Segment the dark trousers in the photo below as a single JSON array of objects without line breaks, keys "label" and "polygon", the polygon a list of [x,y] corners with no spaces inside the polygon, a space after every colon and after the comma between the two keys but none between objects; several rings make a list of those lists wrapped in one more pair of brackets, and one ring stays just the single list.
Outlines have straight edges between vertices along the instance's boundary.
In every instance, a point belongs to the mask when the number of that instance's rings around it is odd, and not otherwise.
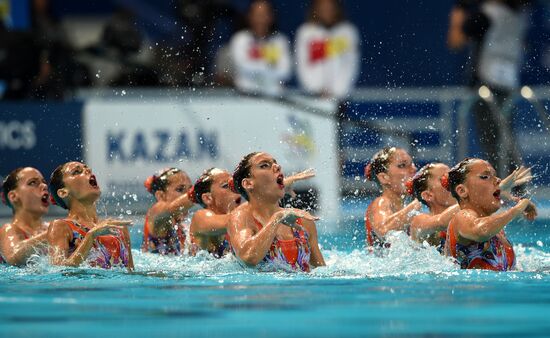
[{"label": "dark trousers", "polygon": [[500,177],[505,177],[517,166],[521,164],[521,157],[513,130],[511,118],[511,111],[507,114],[503,113],[503,109],[511,98],[511,92],[495,89],[491,89],[493,95],[492,102],[488,102],[481,98],[476,103],[474,107],[474,116],[479,137],[480,146],[483,153],[483,158],[490,162],[495,168]]}]

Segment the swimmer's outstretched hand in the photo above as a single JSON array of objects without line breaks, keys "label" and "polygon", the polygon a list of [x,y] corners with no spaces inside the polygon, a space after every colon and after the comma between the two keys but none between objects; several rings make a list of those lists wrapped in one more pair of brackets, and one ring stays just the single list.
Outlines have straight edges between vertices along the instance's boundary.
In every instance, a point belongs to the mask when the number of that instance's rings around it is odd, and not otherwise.
[{"label": "swimmer's outstretched hand", "polygon": [[132,221],[113,219],[106,219],[101,221],[101,222],[88,232],[95,238],[99,236],[110,235],[119,235],[122,230],[126,227],[132,225]]},{"label": "swimmer's outstretched hand", "polygon": [[276,215],[278,218],[280,223],[284,224],[291,227],[299,227],[296,223],[297,219],[302,218],[307,220],[314,221],[319,220],[319,218],[310,214],[306,211],[298,209],[292,208],[286,208],[277,212]]},{"label": "swimmer's outstretched hand", "polygon": [[517,169],[513,171],[510,175],[503,179],[498,187],[503,191],[509,192],[513,188],[530,182],[533,178],[530,166],[529,168],[522,166]]}]

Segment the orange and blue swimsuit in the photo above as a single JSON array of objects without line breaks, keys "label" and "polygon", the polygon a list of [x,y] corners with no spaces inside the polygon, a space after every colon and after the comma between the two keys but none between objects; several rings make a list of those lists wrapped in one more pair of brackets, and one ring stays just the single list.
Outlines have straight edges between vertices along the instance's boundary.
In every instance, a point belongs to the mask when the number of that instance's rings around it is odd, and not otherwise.
[{"label": "orange and blue swimsuit", "polygon": [[[230,243],[229,239],[229,235],[226,233],[223,238],[223,239],[218,245],[212,246],[209,245],[206,250],[210,253],[217,258],[222,258],[231,251]],[[195,238],[191,232],[190,234],[191,250],[193,255],[202,249],[200,245],[197,242]]]},{"label": "orange and blue swimsuit", "polygon": [[507,240],[503,240],[497,235],[484,242],[475,242],[469,245],[465,245],[458,243],[454,230],[453,224],[451,221],[447,233],[447,240],[449,244],[449,252],[458,262],[462,269],[481,269],[497,271],[508,271],[515,268],[515,254],[512,245]]},{"label": "orange and blue swimsuit", "polygon": [[446,244],[447,231],[441,231],[438,233],[439,241],[439,242],[437,246],[436,247],[437,251],[441,254],[444,254],[445,242]]},{"label": "orange and blue swimsuit", "polygon": [[170,229],[166,235],[162,237],[155,237],[150,234],[149,227],[148,216],[146,216],[143,233],[142,252],[154,253],[164,255],[171,255],[178,256],[183,255],[185,246],[186,237],[183,231],[183,225],[179,222],[174,221],[174,226],[170,228]]},{"label": "orange and blue swimsuit", "polygon": [[[272,243],[270,248],[263,260],[263,265],[272,268],[297,271],[310,272],[310,254],[311,256],[308,240],[309,236],[307,232],[301,229],[299,230],[295,227],[291,230],[293,230],[294,239],[287,240],[283,240],[275,238]],[[254,218],[254,220],[260,231],[262,228],[262,224]],[[302,222],[299,218],[295,223],[302,226]]]},{"label": "orange and blue swimsuit", "polygon": [[[91,250],[86,261],[91,265],[100,267],[105,269],[109,269],[113,267],[127,267],[129,263],[129,251],[123,239],[124,235],[120,230],[118,235],[107,235],[99,236],[95,239]],[[72,231],[72,238],[69,244],[69,255],[71,255],[78,247],[90,229],[86,228],[74,221],[67,219],[64,220],[67,223]]]},{"label": "orange and blue swimsuit", "polygon": [[212,251],[210,252],[217,258],[221,258],[230,252],[231,252],[229,237],[230,236],[227,232],[224,236],[223,241]]}]

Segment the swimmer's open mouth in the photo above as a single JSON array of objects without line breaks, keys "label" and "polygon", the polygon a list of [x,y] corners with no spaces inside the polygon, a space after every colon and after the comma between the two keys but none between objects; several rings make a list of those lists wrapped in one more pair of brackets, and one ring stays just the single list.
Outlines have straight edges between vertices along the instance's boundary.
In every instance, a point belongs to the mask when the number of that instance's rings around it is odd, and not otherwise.
[{"label": "swimmer's open mouth", "polygon": [[496,199],[500,200],[500,198],[501,192],[499,188],[498,190],[496,190],[493,194],[493,195]]},{"label": "swimmer's open mouth", "polygon": [[284,189],[284,176],[283,174],[279,174],[281,175],[277,176],[276,182],[279,186],[279,188]]},{"label": "swimmer's open mouth", "polygon": [[45,206],[49,206],[49,195],[48,193],[44,193],[41,198],[42,205]]},{"label": "swimmer's open mouth", "polygon": [[89,180],[89,183],[92,187],[97,188],[98,186],[97,180],[95,176],[96,175],[92,175]]},{"label": "swimmer's open mouth", "polygon": [[240,205],[242,201],[241,197],[239,196],[240,197],[236,198],[235,203],[238,205]]}]

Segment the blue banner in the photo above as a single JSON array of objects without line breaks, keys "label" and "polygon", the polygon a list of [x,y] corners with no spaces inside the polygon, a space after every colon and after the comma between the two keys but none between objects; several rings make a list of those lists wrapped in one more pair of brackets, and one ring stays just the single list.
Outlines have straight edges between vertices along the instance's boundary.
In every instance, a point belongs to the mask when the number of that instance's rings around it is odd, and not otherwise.
[{"label": "blue banner", "polygon": [[18,167],[29,166],[37,168],[47,179],[58,164],[73,160],[82,160],[82,132],[81,125],[83,104],[79,102],[68,103],[0,103],[0,176],[4,177],[12,170]]}]

